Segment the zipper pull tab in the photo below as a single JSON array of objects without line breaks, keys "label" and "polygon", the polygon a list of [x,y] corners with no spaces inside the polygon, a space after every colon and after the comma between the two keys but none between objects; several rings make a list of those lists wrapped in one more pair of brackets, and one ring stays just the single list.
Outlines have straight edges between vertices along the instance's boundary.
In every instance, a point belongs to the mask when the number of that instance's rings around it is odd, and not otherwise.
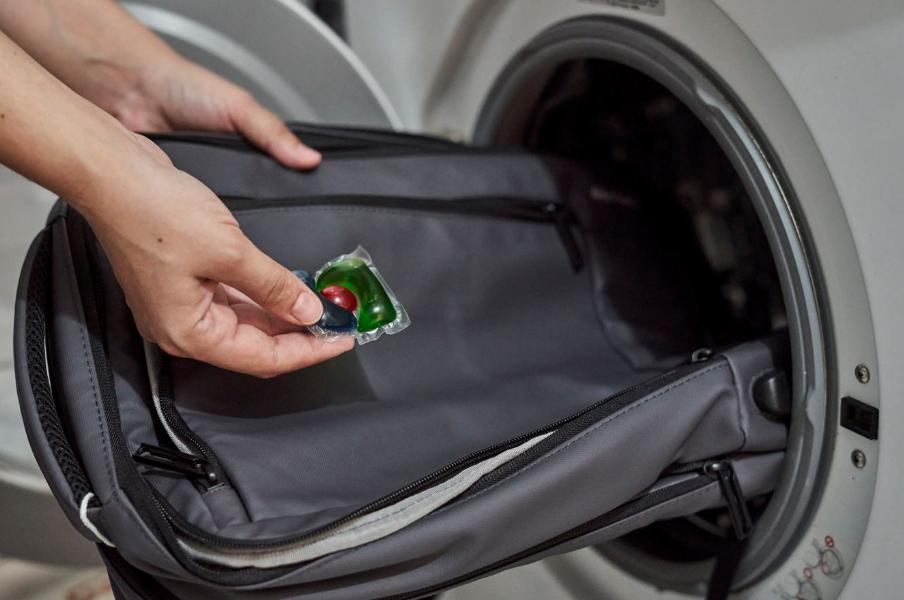
[{"label": "zipper pull tab", "polygon": [[582,253],[575,237],[572,231],[573,220],[570,213],[566,208],[559,204],[554,202],[549,202],[544,207],[544,211],[550,218],[555,226],[564,246],[573,270],[578,273],[583,267],[584,261]]},{"label": "zipper pull tab", "polygon": [[720,488],[727,505],[728,512],[736,538],[741,541],[750,535],[753,525],[738,479],[730,461],[708,462],[704,467],[704,473],[719,482]]},{"label": "zipper pull tab", "polygon": [[218,477],[208,461],[202,457],[147,444],[142,444],[133,456],[134,461],[167,470],[179,472],[193,477],[203,479],[208,485],[214,485],[218,483]]},{"label": "zipper pull tab", "polygon": [[685,364],[696,364],[700,363],[705,362],[711,359],[713,355],[713,351],[707,347],[702,347],[693,351],[690,356],[685,362]]}]

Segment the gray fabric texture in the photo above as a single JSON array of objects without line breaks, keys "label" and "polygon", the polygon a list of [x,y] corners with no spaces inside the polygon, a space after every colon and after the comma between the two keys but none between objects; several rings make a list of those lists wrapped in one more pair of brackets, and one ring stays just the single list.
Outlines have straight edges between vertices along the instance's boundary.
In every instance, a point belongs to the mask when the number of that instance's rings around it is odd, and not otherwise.
[{"label": "gray fabric texture", "polygon": [[299,516],[307,515],[309,527],[322,524],[472,452],[560,419],[650,374],[636,371],[622,360],[595,321],[587,276],[571,272],[553,226],[487,219],[402,213],[394,210],[316,208],[252,210],[238,216],[244,230],[266,252],[292,268],[316,266],[360,243],[367,248],[411,316],[413,325],[401,335],[382,339],[328,364],[264,382],[187,361],[172,361],[176,401],[189,425],[222,456],[232,482],[251,513],[255,536],[267,534],[267,520],[291,515],[294,528],[304,525]]}]

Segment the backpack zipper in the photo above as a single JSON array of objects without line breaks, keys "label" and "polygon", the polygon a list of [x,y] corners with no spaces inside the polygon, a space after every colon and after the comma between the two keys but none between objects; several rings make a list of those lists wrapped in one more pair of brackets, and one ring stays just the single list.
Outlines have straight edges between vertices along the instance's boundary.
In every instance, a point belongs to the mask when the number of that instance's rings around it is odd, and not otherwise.
[{"label": "backpack zipper", "polygon": [[505,197],[481,197],[440,200],[423,198],[356,195],[292,197],[260,199],[234,196],[225,196],[221,198],[226,206],[234,213],[258,209],[300,206],[336,206],[377,207],[411,211],[454,214],[552,224],[556,229],[573,271],[579,272],[584,264],[583,253],[573,230],[579,223],[573,212],[564,203]]},{"label": "backpack zipper", "polygon": [[144,348],[148,374],[155,411],[166,433],[175,447],[174,450],[144,443],[132,456],[135,461],[153,466],[159,469],[167,469],[191,476],[207,491],[212,488],[227,483],[218,459],[206,443],[196,436],[192,430],[187,426],[175,407],[164,362],[168,359],[155,344],[145,341]]}]

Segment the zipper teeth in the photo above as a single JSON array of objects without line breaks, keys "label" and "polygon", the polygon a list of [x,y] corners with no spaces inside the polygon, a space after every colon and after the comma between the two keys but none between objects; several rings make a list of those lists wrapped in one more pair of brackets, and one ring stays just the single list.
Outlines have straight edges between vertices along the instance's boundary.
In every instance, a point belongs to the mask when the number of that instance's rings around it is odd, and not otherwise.
[{"label": "zipper teeth", "polygon": [[164,372],[163,365],[164,358],[161,351],[155,344],[145,341],[144,349],[148,374],[151,385],[151,391],[157,413],[167,434],[179,451],[192,455],[199,455],[205,459],[217,477],[217,482],[212,484],[207,480],[199,480],[205,488],[210,488],[225,482],[218,458],[200,438],[186,425],[176,409],[170,397],[161,390],[161,377]]},{"label": "zipper teeth", "polygon": [[176,433],[175,428],[165,413],[165,408],[161,396],[159,386],[159,380],[161,353],[157,346],[144,339],[142,343],[146,367],[148,374],[151,393],[155,411],[167,435],[180,452],[191,454],[191,450],[181,437]]},{"label": "zipper teeth", "polygon": [[[173,425],[172,421],[165,412],[167,412],[158,399],[156,405],[158,416],[172,442],[180,452],[188,454],[194,454],[190,445],[185,443],[184,436],[177,434],[176,429]],[[192,444],[197,452],[198,449],[196,444]]]},{"label": "zipper teeth", "polygon": [[[685,375],[691,365],[682,366],[638,383],[551,424],[473,453],[446,465],[440,469],[378,500],[364,506],[332,522],[298,536],[264,542],[254,542],[229,539],[211,535],[192,527],[186,527],[186,523],[179,517],[163,509],[175,526],[188,536],[202,543],[224,547],[244,549],[262,549],[299,543],[332,530],[348,522],[385,507],[403,499],[408,495],[424,487],[437,482],[470,464],[515,446],[531,438],[560,428],[599,408],[616,401],[643,388],[656,386],[665,379],[673,378],[677,379]],[[525,458],[537,448],[533,448],[521,456]]]},{"label": "zipper teeth", "polygon": [[701,470],[708,464],[715,462],[720,462],[721,459],[711,459],[673,465],[668,468],[661,474],[662,476],[679,475]]},{"label": "zipper teeth", "polygon": [[530,199],[502,196],[485,196],[469,198],[455,198],[443,200],[420,197],[401,197],[397,196],[349,194],[350,195],[326,195],[305,197],[297,196],[274,197],[263,199],[246,196],[221,196],[222,201],[233,211],[238,212],[266,208],[275,208],[293,206],[324,206],[337,205],[396,208],[428,212],[469,213],[542,222],[554,223],[560,220],[563,216],[567,218],[570,212],[563,203],[547,199]]},{"label": "zipper teeth", "polygon": [[258,209],[306,206],[330,206],[379,207],[429,213],[440,213],[488,217],[554,225],[573,272],[581,271],[585,258],[572,228],[580,226],[571,209],[564,203],[547,199],[530,199],[501,196],[483,196],[442,200],[418,197],[402,197],[382,195],[335,195],[331,196],[289,197],[258,199],[249,197],[229,196],[222,197],[225,204],[234,212],[252,211]]},{"label": "zipper teeth", "polygon": [[175,430],[180,437],[188,441],[195,448],[196,452],[206,459],[213,466],[216,461],[216,457],[205,448],[205,446],[189,429],[182,427],[178,419],[174,417],[174,410],[169,407],[162,406],[162,412],[169,425]]},{"label": "zipper teeth", "polygon": [[161,411],[164,418],[179,436],[183,439],[188,441],[194,448],[196,452],[206,460],[217,477],[217,482],[211,486],[206,480],[198,480],[207,488],[215,487],[218,485],[225,484],[226,480],[221,469],[219,460],[216,456],[203,441],[194,434],[183,422],[181,418],[172,406],[168,404],[164,405],[161,401]]}]

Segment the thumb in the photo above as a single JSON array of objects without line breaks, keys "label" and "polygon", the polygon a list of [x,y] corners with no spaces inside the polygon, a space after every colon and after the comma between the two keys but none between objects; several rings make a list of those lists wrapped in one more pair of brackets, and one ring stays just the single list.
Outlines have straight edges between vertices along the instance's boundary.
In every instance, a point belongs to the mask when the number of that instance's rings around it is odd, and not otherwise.
[{"label": "thumb", "polygon": [[323,309],[320,299],[294,274],[261,251],[246,238],[241,257],[221,273],[211,274],[210,278],[233,287],[246,295],[267,311],[287,322],[302,325],[309,325],[317,322],[322,317]]}]

